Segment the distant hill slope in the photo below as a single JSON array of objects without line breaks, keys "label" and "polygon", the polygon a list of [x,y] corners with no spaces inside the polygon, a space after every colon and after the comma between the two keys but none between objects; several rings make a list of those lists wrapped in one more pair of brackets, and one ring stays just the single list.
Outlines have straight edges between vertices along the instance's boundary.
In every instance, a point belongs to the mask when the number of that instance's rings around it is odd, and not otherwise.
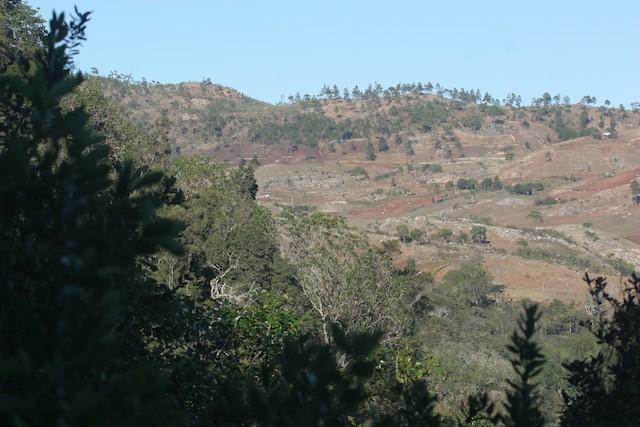
[{"label": "distant hill slope", "polygon": [[[627,274],[640,264],[640,206],[633,204],[630,182],[640,177],[640,113],[590,104],[562,104],[557,97],[544,96],[525,107],[513,96],[499,103],[487,95],[483,100],[471,92],[440,90],[438,95],[413,85],[386,90],[369,89],[345,97],[324,89],[321,97],[296,97],[280,106],[259,102],[233,90],[206,81],[173,85],[152,84],[92,76],[89,80],[124,108],[126,114],[136,126],[151,131],[164,112],[171,122],[169,138],[174,150],[183,155],[201,154],[235,164],[257,157],[262,165],[256,172],[260,202],[277,212],[285,207],[318,210],[344,215],[350,223],[364,230],[376,244],[396,237],[396,226],[402,223],[426,236],[421,244],[403,244],[395,259],[399,265],[414,257],[420,270],[438,275],[467,259],[481,258],[498,282],[507,286],[507,295],[518,299],[582,301],[585,290],[579,279],[585,268],[603,274]],[[487,226],[488,244],[472,244],[462,238],[476,225]],[[452,241],[441,240],[450,231]]]},{"label": "distant hill slope", "polygon": [[621,130],[638,127],[639,114],[615,108],[560,104],[559,97],[542,96],[531,106],[523,107],[512,97],[500,103],[487,94],[484,103],[474,91],[440,90],[441,96],[430,93],[424,86],[404,85],[387,89],[369,89],[346,98],[325,88],[321,97],[290,98],[294,102],[274,105],[252,99],[232,89],[205,81],[199,83],[155,84],[94,76],[89,78],[99,82],[104,93],[123,105],[135,125],[148,130],[162,110],[166,110],[173,124],[170,137],[178,151],[184,154],[201,153],[231,161],[256,155],[268,161],[271,147],[279,153],[283,147],[290,154],[298,148],[309,147],[314,156],[359,152],[377,156],[399,146],[409,155],[419,146],[432,146],[440,158],[484,157],[487,144],[499,147],[503,156],[514,150],[536,150],[560,141],[582,136],[599,139],[613,137]]}]

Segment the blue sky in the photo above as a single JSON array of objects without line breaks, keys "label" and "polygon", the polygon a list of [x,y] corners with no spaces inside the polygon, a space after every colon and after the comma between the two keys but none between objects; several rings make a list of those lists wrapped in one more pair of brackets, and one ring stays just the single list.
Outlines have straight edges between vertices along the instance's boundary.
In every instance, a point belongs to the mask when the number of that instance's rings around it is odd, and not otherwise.
[{"label": "blue sky", "polygon": [[375,80],[385,88],[401,83],[422,82],[440,83],[445,88],[478,89],[502,100],[510,91],[521,95],[525,104],[545,93],[567,95],[576,103],[585,95],[596,96],[599,104],[608,98],[614,106],[640,101],[640,1],[636,0],[517,0],[365,1],[335,0],[313,1],[184,0],[180,2],[137,0],[84,0],[66,1],[26,0],[33,7],[39,7],[47,20],[53,10],[71,12],[75,4],[80,11],[94,11],[87,30],[88,39],[75,62],[85,72],[95,66],[103,76],[113,71],[163,83],[200,81],[204,78],[235,89],[253,98],[273,103],[296,93],[317,95],[324,84],[364,88]]}]

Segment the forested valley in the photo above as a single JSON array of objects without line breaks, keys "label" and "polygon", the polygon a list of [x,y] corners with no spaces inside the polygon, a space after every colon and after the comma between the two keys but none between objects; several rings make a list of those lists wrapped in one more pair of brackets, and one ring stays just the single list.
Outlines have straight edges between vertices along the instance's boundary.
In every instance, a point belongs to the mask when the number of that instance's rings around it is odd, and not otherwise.
[{"label": "forested valley", "polygon": [[[414,258],[398,261],[397,254],[406,246],[427,244],[423,231],[397,226],[397,238],[378,244],[343,217],[295,204],[270,207],[257,201],[259,158],[224,161],[196,150],[176,150],[177,135],[195,131],[175,125],[166,109],[151,117],[135,117],[106,93],[123,82],[75,72],[73,59],[83,40],[90,13],[54,15],[47,29],[27,3],[2,1],[0,78],[0,424],[4,426],[458,426],[636,426],[640,417],[640,388],[640,278],[629,264],[612,257],[595,270],[630,275],[620,293],[610,293],[606,278],[576,273],[576,283],[582,280],[591,297],[585,307],[556,300],[546,304],[510,299],[479,257],[470,257],[440,276],[419,269]],[[315,146],[332,139],[343,150],[345,141],[378,133],[378,154],[402,121],[377,117],[376,126],[389,119],[386,131],[365,123],[337,129],[319,112],[306,111],[292,120],[308,126],[301,135],[286,119],[276,126],[263,116],[241,129],[241,116],[234,117],[237,132],[207,123],[208,139],[243,138],[255,143]],[[487,244],[487,227],[477,223],[466,233],[442,229],[432,239],[480,245]],[[435,100],[408,114],[418,127],[427,120],[434,128],[447,121]],[[488,181],[458,180],[457,190],[502,191],[498,177]],[[458,149],[453,130],[443,127],[439,139],[452,156]],[[542,191],[532,183],[508,186],[513,195]],[[555,121],[560,137],[593,136],[595,129],[566,136],[561,114]],[[292,96],[291,103],[314,109],[319,100]],[[456,93],[454,103],[479,101],[475,92]],[[541,256],[524,241],[517,249],[522,257]],[[470,115],[460,125],[471,129],[484,119]],[[363,156],[376,156],[369,140],[362,148]],[[554,111],[549,98],[535,109]],[[327,87],[326,98],[342,96]],[[484,108],[496,111],[502,107],[488,103]]]}]

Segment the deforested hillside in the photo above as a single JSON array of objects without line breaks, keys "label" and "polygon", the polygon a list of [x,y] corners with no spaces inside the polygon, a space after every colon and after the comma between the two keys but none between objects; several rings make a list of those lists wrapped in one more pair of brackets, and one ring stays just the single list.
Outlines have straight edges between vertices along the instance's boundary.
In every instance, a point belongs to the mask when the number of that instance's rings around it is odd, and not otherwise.
[{"label": "deforested hillside", "polygon": [[[582,301],[586,292],[573,278],[588,269],[613,276],[627,273],[640,263],[637,211],[632,184],[640,175],[640,111],[603,103],[588,95],[573,105],[568,98],[546,93],[527,104],[513,92],[501,100],[479,90],[447,89],[430,83],[402,84],[384,89],[375,83],[362,90],[324,86],[318,95],[294,95],[273,106],[208,81],[170,85],[133,81],[130,77],[115,75],[109,78],[93,76],[88,81],[121,106],[131,122],[140,129],[153,132],[159,117],[166,117],[166,138],[176,156],[204,155],[216,161],[243,164],[253,159],[263,165],[256,170],[260,202],[274,210],[297,206],[345,216],[350,223],[366,231],[377,245],[398,238],[397,226],[404,225],[423,237],[402,241],[394,260],[400,264],[415,258],[419,269],[434,274],[447,271],[470,257],[482,257],[510,295],[518,299]],[[488,236],[483,244],[473,244],[467,235],[474,226],[486,227]]]},{"label": "deforested hillside", "polygon": [[385,89],[376,83],[363,91],[356,87],[342,92],[325,86],[319,95],[302,97],[298,94],[276,105],[256,101],[234,90],[204,80],[196,83],[164,84],[135,81],[129,76],[115,74],[108,78],[94,76],[90,80],[125,108],[134,123],[143,128],[148,128],[161,111],[167,110],[173,122],[171,137],[178,149],[183,153],[202,152],[228,160],[245,157],[252,149],[245,146],[261,146],[264,157],[271,149],[308,147],[330,154],[361,152],[371,157],[402,145],[404,153],[411,156],[413,145],[431,145],[439,158],[450,159],[487,155],[483,142],[493,142],[507,157],[513,149],[533,150],[559,142],[583,136],[599,140],[616,137],[620,131],[638,124],[637,112],[603,105],[597,108],[595,99],[585,95],[580,104],[570,104],[566,96],[561,103],[559,94],[552,98],[547,92],[527,106],[513,92],[501,101],[486,93],[482,98],[479,91],[447,90],[431,84],[403,84]]}]

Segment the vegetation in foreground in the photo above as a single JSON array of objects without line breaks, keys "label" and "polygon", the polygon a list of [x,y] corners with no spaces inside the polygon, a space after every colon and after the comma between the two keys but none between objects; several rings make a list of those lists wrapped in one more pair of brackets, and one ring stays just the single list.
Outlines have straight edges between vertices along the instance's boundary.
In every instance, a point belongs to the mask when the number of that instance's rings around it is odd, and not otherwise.
[{"label": "vegetation in foreground", "polygon": [[[587,332],[575,310],[560,303],[549,305],[545,319],[536,305],[526,305],[504,353],[514,372],[494,375],[497,390],[507,390],[502,398],[489,390],[462,390],[445,410],[438,407],[438,398],[458,389],[460,359],[444,354],[449,342],[488,341],[489,336],[504,337],[509,333],[497,313],[509,318],[514,308],[500,301],[500,291],[478,261],[464,264],[437,285],[431,276],[419,274],[410,263],[402,270],[394,269],[386,251],[375,248],[337,216],[287,213],[275,219],[255,202],[254,164],[235,168],[200,158],[172,160],[164,146],[162,121],[154,135],[143,134],[116,117],[104,123],[86,111],[107,111],[108,100],[81,90],[82,76],[71,73],[72,53],[82,40],[89,14],[81,14],[71,21],[55,15],[39,49],[35,47],[0,76],[0,318],[0,419],[3,425],[293,425],[490,425],[535,426],[547,424],[553,412],[542,410],[543,387],[562,385],[564,406],[559,422],[563,425],[632,425],[637,420],[639,277],[634,275],[620,301],[607,293],[605,280],[585,277],[594,299],[588,325],[598,346],[583,343]],[[585,357],[574,361],[544,352],[539,343],[553,335],[582,349]],[[554,358],[565,360],[570,383],[544,376]],[[30,12],[17,1],[18,12]]]}]

